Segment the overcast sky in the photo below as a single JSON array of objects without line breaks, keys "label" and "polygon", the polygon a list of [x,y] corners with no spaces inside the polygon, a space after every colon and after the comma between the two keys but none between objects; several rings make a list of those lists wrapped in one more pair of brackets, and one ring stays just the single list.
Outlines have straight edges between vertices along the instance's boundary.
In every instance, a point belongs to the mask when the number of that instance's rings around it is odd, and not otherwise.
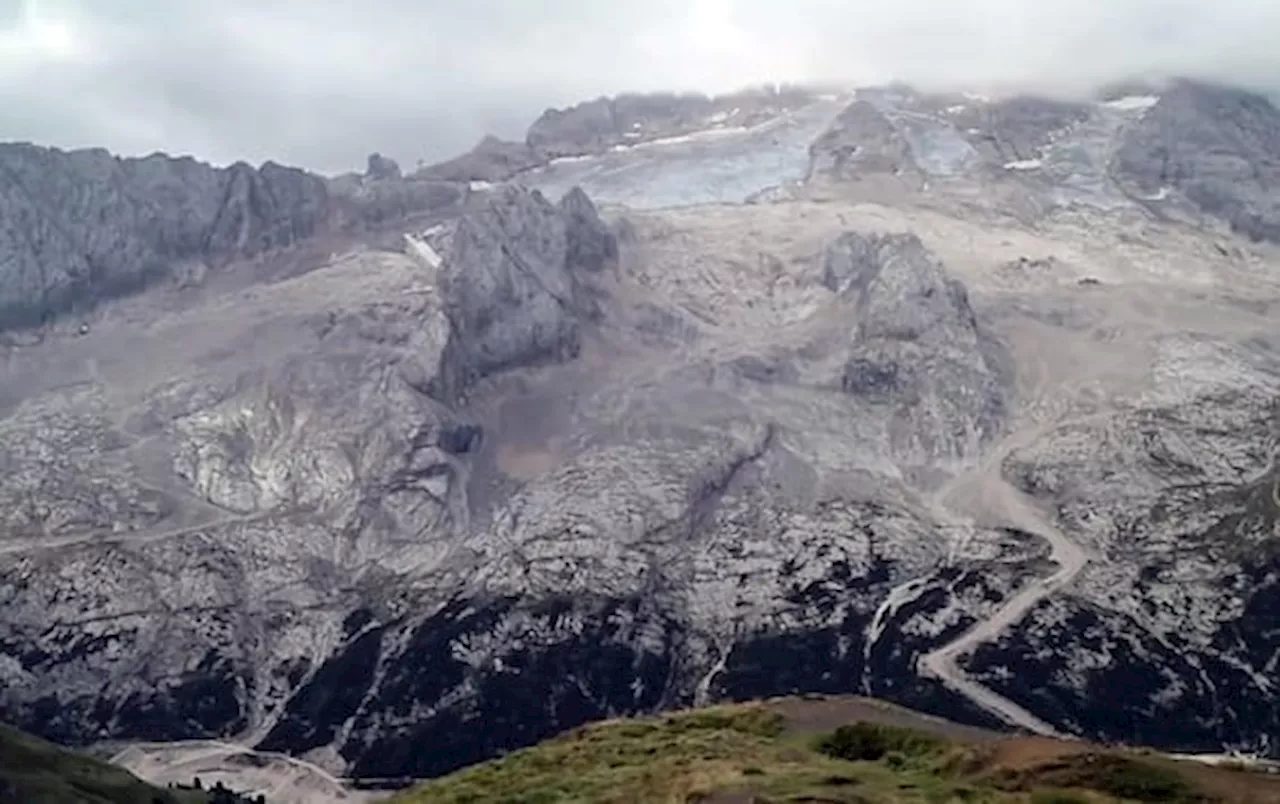
[{"label": "overcast sky", "polygon": [[766,81],[838,80],[869,84],[892,79],[989,89],[994,84],[1072,91],[1136,73],[1187,74],[1260,86],[1280,79],[1280,2],[1273,0],[642,0],[5,0],[0,0],[0,140],[28,140],[66,147],[102,145],[124,154],[188,153],[219,163],[273,159],[331,173],[361,166],[368,151],[379,150],[411,166],[420,158],[432,161],[466,149],[486,132],[517,138],[542,109],[604,94],[661,89],[721,91]]}]

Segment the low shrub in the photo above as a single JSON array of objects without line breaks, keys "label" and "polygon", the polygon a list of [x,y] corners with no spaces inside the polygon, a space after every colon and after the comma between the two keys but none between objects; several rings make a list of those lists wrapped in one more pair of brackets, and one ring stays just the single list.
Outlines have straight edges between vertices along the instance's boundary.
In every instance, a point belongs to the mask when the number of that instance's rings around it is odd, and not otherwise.
[{"label": "low shrub", "polygon": [[817,750],[830,757],[854,761],[879,761],[893,751],[900,766],[908,758],[937,754],[946,746],[944,741],[926,733],[907,728],[864,722],[858,722],[840,727],[819,739],[816,745]]}]

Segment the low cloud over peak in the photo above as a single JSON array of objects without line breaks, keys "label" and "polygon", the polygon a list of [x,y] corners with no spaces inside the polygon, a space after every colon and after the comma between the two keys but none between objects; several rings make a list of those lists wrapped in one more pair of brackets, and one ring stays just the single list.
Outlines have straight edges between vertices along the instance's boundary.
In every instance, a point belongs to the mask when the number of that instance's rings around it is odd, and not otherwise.
[{"label": "low cloud over peak", "polygon": [[373,149],[406,163],[444,158],[467,148],[488,131],[516,138],[543,108],[626,91],[676,90],[725,91],[767,81],[816,81],[869,84],[900,80],[926,87],[1080,94],[1122,78],[1187,75],[1267,90],[1280,72],[1280,4],[1240,0],[903,0],[890,4],[857,0],[659,0],[641,4],[596,0],[471,0],[366,0],[360,4],[295,0],[111,0],[0,0],[0,137],[70,147],[102,145],[123,153],[186,152],[216,162],[278,160],[330,172],[358,168]]}]

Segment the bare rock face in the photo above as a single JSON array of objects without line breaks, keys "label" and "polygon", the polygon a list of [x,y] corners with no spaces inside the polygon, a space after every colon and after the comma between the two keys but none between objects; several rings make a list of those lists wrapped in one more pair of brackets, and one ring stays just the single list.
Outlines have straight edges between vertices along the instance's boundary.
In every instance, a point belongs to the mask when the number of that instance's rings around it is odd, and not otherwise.
[{"label": "bare rock face", "polygon": [[449,181],[472,182],[495,182],[507,180],[521,173],[544,164],[546,160],[529,144],[522,142],[511,142],[487,135],[470,151],[453,159],[425,167],[415,175],[424,178]]},{"label": "bare rock face", "polygon": [[863,174],[890,173],[912,168],[910,148],[906,140],[875,105],[865,100],[858,100],[846,107],[823,135],[810,145],[811,174],[846,180],[855,180]]},{"label": "bare rock face", "polygon": [[948,458],[961,458],[979,453],[982,443],[997,435],[1008,411],[1012,368],[1007,351],[979,326],[964,285],[948,276],[915,234],[865,236],[847,232],[828,248],[824,261],[824,283],[832,290],[855,297],[857,322],[852,352],[845,367],[842,383],[845,391],[893,407],[891,434],[897,450],[914,455],[921,465]]},{"label": "bare rock face", "polygon": [[1145,195],[1158,195],[1163,189],[1174,188],[1207,214],[1222,219],[1234,229],[1256,240],[1280,241],[1280,205],[1276,200],[1276,189],[1280,184],[1280,112],[1265,98],[1245,91],[1181,80],[1165,91],[1139,124],[1128,131],[1111,167],[1118,178],[1135,184]]},{"label": "bare rock face", "polygon": [[450,237],[450,250],[447,258],[446,295],[453,332],[446,354],[447,371],[442,391],[450,399],[476,380],[510,368],[573,358],[580,347],[580,328],[598,313],[582,284],[581,273],[599,271],[607,260],[617,258],[617,244],[583,193],[571,193],[558,208],[538,193],[508,186],[483,199],[478,206],[460,219]]},{"label": "bare rock face", "polygon": [[315,234],[324,227],[329,210],[329,199],[323,180],[296,168],[288,168],[269,162],[256,171],[242,162],[228,169],[223,202],[207,236],[206,250],[207,254],[228,258],[232,256],[258,253],[295,244]]},{"label": "bare rock face", "polygon": [[1031,96],[1016,96],[985,104],[959,103],[949,108],[956,110],[947,116],[995,166],[1037,159],[1059,133],[1088,119],[1091,112],[1089,105]]},{"label": "bare rock face", "polygon": [[613,146],[635,144],[664,137],[675,136],[718,125],[751,125],[785,110],[801,106],[811,101],[812,94],[800,88],[768,88],[712,97],[694,93],[678,94],[671,93],[627,94],[612,98],[599,98],[564,109],[549,109],[532,124],[526,136],[527,145],[546,158],[552,158],[601,153]]},{"label": "bare rock face", "polygon": [[[1089,736],[1108,736],[1127,729],[1130,740],[1203,747],[1226,745],[1243,751],[1275,751],[1272,738],[1280,721],[1274,678],[1280,639],[1274,627],[1279,595],[1280,476],[1277,472],[1277,398],[1280,388],[1273,348],[1193,336],[1163,338],[1156,346],[1157,385],[1137,409],[1067,423],[1036,443],[1009,455],[1003,469],[1013,482],[1054,509],[1063,530],[1099,554],[1070,594],[1044,602],[998,643],[986,646],[973,656],[973,669],[994,687]],[[1204,382],[1212,375],[1226,382]]]},{"label": "bare rock face", "polygon": [[173,275],[178,265],[193,262],[214,265],[293,246],[321,233],[374,226],[421,212],[446,208],[462,198],[457,187],[436,182],[403,182],[385,169],[375,189],[346,187],[308,172],[268,162],[256,169],[242,162],[221,170],[189,158],[174,158],[158,154],[139,159],[119,159],[100,149],[67,152],[20,143],[0,146],[0,329],[39,324],[69,310],[87,307]]}]

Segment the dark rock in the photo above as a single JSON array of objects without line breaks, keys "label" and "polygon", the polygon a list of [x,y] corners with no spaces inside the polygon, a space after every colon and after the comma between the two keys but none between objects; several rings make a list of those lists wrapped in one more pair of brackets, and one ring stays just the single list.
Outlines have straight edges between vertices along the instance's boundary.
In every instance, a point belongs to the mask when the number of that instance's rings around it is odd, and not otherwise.
[{"label": "dark rock", "polygon": [[855,179],[864,174],[885,173],[914,169],[908,142],[902,134],[874,104],[866,100],[858,100],[846,108],[817,140],[810,145],[811,176],[825,176],[836,179]]},{"label": "dark rock", "polygon": [[639,143],[658,138],[684,134],[715,124],[752,125],[780,112],[803,105],[812,99],[809,92],[795,87],[765,87],[714,97],[691,93],[624,94],[613,99],[602,97],[564,109],[548,109],[530,126],[525,143],[546,159],[600,153],[616,145]]},{"label": "dark rock", "polygon": [[1166,188],[1176,189],[1204,212],[1225,221],[1235,230],[1257,240],[1280,241],[1280,204],[1275,191],[1280,185],[1280,112],[1264,97],[1241,90],[1182,80],[1169,88],[1139,122],[1128,129],[1110,167],[1116,179],[1149,197]]},{"label": "dark rock", "polygon": [[619,141],[620,135],[614,115],[612,100],[602,97],[562,110],[548,109],[531,125],[526,138],[527,145],[550,158],[585,154],[600,151]]},{"label": "dark rock", "polygon": [[415,173],[416,177],[446,181],[469,182],[474,181],[497,182],[506,180],[518,174],[542,165],[547,161],[528,143],[507,141],[491,136],[486,136],[469,152],[453,159],[426,167]]},{"label": "dark rock", "polygon": [[965,104],[964,109],[952,118],[953,123],[986,158],[997,165],[1036,158],[1045,146],[1051,143],[1056,133],[1089,118],[1091,109],[1087,104],[1067,102],[1032,96],[1017,96],[986,104]]},{"label": "dark rock", "polygon": [[258,171],[241,162],[228,169],[225,196],[209,233],[205,251],[208,256],[223,259],[241,255],[251,255],[275,248],[286,247],[313,235],[324,225],[328,211],[328,194],[324,179],[295,168],[288,168],[269,162]]},{"label": "dark rock", "polygon": [[376,180],[397,179],[401,178],[401,169],[396,161],[375,152],[369,155],[365,174],[369,179]]},{"label": "dark rock", "polygon": [[848,393],[871,397],[889,397],[900,388],[898,381],[898,365],[891,360],[881,363],[859,357],[853,359],[846,365],[842,380],[842,389]]},{"label": "dark rock", "polygon": [[601,270],[618,259],[618,239],[602,222],[593,203],[580,187],[574,187],[561,200],[559,206],[566,218],[568,247],[567,261],[572,265],[594,273]]},{"label": "dark rock", "polygon": [[[518,607],[513,601],[494,600],[451,604],[385,644],[398,646],[382,659],[383,671],[376,679],[363,674],[358,679],[342,668],[368,665],[355,655],[366,651],[356,640],[334,658],[291,701],[285,717],[262,745],[263,749],[299,749],[298,734],[328,734],[347,721],[348,707],[313,703],[364,699],[342,753],[353,765],[353,774],[366,777],[433,776],[517,748],[593,719],[620,714],[647,712],[674,703],[668,696],[676,666],[674,641],[680,638],[679,627],[636,600],[548,600]],[[520,644],[509,644],[479,663],[465,646],[484,644],[495,629],[518,620],[526,635]],[[641,633],[663,634],[662,643],[642,647]]]},{"label": "dark rock", "polygon": [[475,425],[458,425],[443,429],[439,436],[439,447],[449,453],[457,455],[471,452],[478,444],[482,436],[482,431],[480,427]]}]

